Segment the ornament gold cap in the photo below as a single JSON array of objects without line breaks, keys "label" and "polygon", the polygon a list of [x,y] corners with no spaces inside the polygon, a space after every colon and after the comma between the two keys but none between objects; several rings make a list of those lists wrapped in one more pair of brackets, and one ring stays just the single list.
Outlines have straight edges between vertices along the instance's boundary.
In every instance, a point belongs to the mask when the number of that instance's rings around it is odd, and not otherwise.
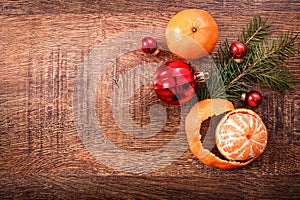
[{"label": "ornament gold cap", "polygon": [[208,72],[200,71],[195,71],[194,74],[194,80],[198,83],[202,83],[209,79],[210,77]]},{"label": "ornament gold cap", "polygon": [[157,56],[160,52],[161,51],[158,47],[151,55],[153,56]]},{"label": "ornament gold cap", "polygon": [[246,93],[244,93],[246,92],[242,93],[240,100],[243,101],[247,100],[246,99]]},{"label": "ornament gold cap", "polygon": [[243,62],[244,59],[242,58],[234,58],[234,61],[239,64]]}]

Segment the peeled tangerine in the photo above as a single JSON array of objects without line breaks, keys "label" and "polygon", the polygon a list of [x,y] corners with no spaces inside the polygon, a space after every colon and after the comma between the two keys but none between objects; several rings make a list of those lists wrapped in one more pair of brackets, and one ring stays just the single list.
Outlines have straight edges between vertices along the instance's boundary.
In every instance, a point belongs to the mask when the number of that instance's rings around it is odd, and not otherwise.
[{"label": "peeled tangerine", "polygon": [[[250,163],[258,157],[265,149],[267,142],[267,130],[261,118],[254,112],[248,109],[235,109],[232,103],[223,99],[206,99],[195,104],[187,115],[185,123],[186,132],[191,152],[201,161],[206,165],[224,169],[231,169],[241,167]],[[220,121],[217,126],[215,134],[216,138],[216,144],[220,153],[227,159],[221,159],[207,149],[204,148],[200,140],[201,139],[200,128],[203,121],[214,115],[219,115],[226,112],[225,116]]]},{"label": "peeled tangerine", "polygon": [[213,49],[218,39],[218,27],[216,22],[209,13],[203,10],[195,9],[187,9],[180,12],[173,16],[169,22],[166,29],[166,39],[167,45],[169,49],[172,53],[176,54],[181,57],[188,60],[194,60],[208,55]]}]

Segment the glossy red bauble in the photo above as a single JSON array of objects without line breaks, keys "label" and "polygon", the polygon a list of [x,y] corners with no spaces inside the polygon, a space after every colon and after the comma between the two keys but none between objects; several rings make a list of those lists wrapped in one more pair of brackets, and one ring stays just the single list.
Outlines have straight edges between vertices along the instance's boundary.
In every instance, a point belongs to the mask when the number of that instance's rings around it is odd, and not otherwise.
[{"label": "glossy red bauble", "polygon": [[189,65],[182,61],[178,60],[172,60],[165,63],[158,68],[154,75],[153,83],[155,92],[160,99],[166,103],[175,105],[182,104],[192,99],[195,94],[195,83],[193,73],[193,69]]},{"label": "glossy red bauble", "polygon": [[232,55],[236,58],[242,58],[246,55],[247,49],[246,45],[242,42],[238,41],[233,43],[232,43],[230,47],[230,51]]},{"label": "glossy red bauble", "polygon": [[153,54],[157,52],[158,48],[157,42],[154,38],[150,37],[146,37],[142,39],[142,43],[141,48],[145,53]]},{"label": "glossy red bauble", "polygon": [[242,94],[242,101],[244,101],[247,105],[251,107],[255,107],[259,106],[262,102],[262,94],[261,96],[260,92],[256,91],[250,91],[250,92]]}]

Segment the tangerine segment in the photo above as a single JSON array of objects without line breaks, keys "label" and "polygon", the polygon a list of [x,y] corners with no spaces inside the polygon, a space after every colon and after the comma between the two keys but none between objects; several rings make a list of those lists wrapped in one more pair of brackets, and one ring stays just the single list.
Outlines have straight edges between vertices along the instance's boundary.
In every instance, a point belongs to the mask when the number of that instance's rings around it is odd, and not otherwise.
[{"label": "tangerine segment", "polygon": [[264,151],[267,144],[267,130],[265,125],[262,120],[254,111],[247,109],[236,109],[226,114],[222,119],[218,125],[216,129],[216,142],[218,149],[222,155],[226,158],[230,160],[243,161],[253,158],[257,158]]}]

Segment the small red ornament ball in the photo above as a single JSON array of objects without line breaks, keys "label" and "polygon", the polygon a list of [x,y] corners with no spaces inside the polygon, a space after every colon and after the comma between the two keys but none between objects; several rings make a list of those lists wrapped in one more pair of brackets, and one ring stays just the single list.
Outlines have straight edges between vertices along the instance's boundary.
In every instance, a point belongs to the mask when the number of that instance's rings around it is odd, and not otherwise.
[{"label": "small red ornament ball", "polygon": [[142,39],[142,42],[141,49],[146,53],[152,54],[156,52],[158,48],[157,42],[154,38],[150,37],[146,37]]},{"label": "small red ornament ball", "polygon": [[256,91],[251,91],[247,93],[244,93],[242,96],[242,101],[244,101],[247,105],[251,107],[255,107],[259,106],[262,102],[262,96],[260,92]]},{"label": "small red ornament ball", "polygon": [[238,41],[233,43],[232,43],[230,47],[230,51],[232,55],[236,58],[242,58],[246,55],[247,49],[246,45],[242,42]]},{"label": "small red ornament ball", "polygon": [[159,99],[169,104],[177,105],[182,104],[192,99],[195,93],[195,82],[193,74],[193,69],[189,65],[182,61],[178,60],[172,60],[165,63],[158,68],[154,75],[153,81],[154,89]]}]

